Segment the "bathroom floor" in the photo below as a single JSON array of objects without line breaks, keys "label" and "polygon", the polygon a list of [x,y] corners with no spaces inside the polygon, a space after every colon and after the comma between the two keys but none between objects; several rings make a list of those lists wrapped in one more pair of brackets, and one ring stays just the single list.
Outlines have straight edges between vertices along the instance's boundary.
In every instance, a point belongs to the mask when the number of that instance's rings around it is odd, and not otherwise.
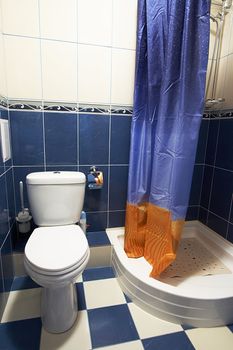
[{"label": "bathroom floor", "polygon": [[78,280],[76,286],[79,297],[78,305],[79,309],[78,319],[72,328],[65,333],[57,335],[47,333],[41,326],[40,315],[40,288],[27,277],[21,277],[15,278],[5,311],[0,326],[0,350],[51,350],[55,349],[76,350],[104,349],[109,350],[184,350],[217,350],[221,349],[228,350],[233,350],[233,326],[212,328],[189,328],[163,321],[154,317],[140,309],[126,297],[121,290],[114,275],[113,270],[109,267],[101,268],[87,269]]}]

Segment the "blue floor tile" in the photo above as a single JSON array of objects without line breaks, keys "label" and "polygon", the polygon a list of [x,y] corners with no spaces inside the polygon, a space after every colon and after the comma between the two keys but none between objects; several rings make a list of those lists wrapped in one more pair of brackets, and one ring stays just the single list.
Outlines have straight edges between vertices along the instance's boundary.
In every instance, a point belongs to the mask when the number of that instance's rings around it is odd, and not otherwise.
[{"label": "blue floor tile", "polygon": [[41,318],[35,318],[33,319],[23,320],[0,324],[0,350],[39,350],[40,345],[41,325]]},{"label": "blue floor tile", "polygon": [[115,278],[115,275],[113,269],[110,267],[105,267],[101,268],[97,267],[98,268],[94,268],[86,269],[83,273],[83,281],[101,280],[102,279]]},{"label": "blue floor tile", "polygon": [[20,277],[16,277],[13,282],[11,290],[12,291],[20,290],[25,289],[27,289],[36,288],[41,287],[36,283],[28,276],[22,276]]},{"label": "blue floor tile", "polygon": [[84,292],[83,283],[76,283],[77,298],[78,304],[78,309],[79,311],[84,310],[86,309],[86,305],[85,296]]},{"label": "blue floor tile", "polygon": [[88,243],[90,247],[94,246],[111,245],[111,244],[105,231],[99,231],[95,232],[89,232],[87,233],[87,237]]},{"label": "blue floor tile", "polygon": [[122,305],[107,307],[88,310],[88,315],[91,337],[93,348],[98,347],[111,345],[139,339],[139,337],[132,318],[128,308],[127,304]]},{"label": "blue floor tile", "polygon": [[153,350],[157,349],[162,350],[166,350],[170,349],[175,350],[195,350],[195,349],[189,339],[185,333],[186,332],[176,332],[178,333],[174,333],[161,336],[154,337],[142,340],[143,345],[145,350]]}]

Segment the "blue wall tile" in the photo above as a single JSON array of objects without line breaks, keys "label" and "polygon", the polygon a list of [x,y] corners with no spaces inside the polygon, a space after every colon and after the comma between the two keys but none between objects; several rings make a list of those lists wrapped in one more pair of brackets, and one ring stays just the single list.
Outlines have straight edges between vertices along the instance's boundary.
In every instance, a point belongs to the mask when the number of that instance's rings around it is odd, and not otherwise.
[{"label": "blue wall tile", "polygon": [[5,297],[3,293],[4,293],[3,276],[2,272],[1,255],[0,256],[0,320],[4,311],[5,303]]},{"label": "blue wall tile", "polygon": [[128,166],[111,166],[110,171],[110,183],[109,204],[109,209],[112,210],[125,210],[126,206],[127,196],[128,172]]},{"label": "blue wall tile", "polygon": [[6,181],[6,176],[4,175],[3,174],[0,178],[0,214],[1,218],[0,223],[0,249],[7,235],[9,229],[8,214],[7,200]]},{"label": "blue wall tile", "polygon": [[14,165],[40,165],[44,164],[43,136],[43,127],[42,112],[28,112],[10,111],[11,129],[11,135],[12,145],[13,161]]},{"label": "blue wall tile", "polygon": [[106,229],[107,225],[107,212],[93,213],[88,212],[87,215],[87,231],[91,231],[89,232],[96,231],[102,231]]},{"label": "blue wall tile", "polygon": [[202,182],[203,172],[204,166],[200,165],[195,165],[194,168],[192,180],[191,191],[190,190],[189,206],[198,205],[200,204],[200,198]]},{"label": "blue wall tile", "polygon": [[227,238],[232,244],[233,242],[233,225],[231,224],[229,224],[228,233]]},{"label": "blue wall tile", "polygon": [[128,164],[129,162],[130,137],[131,125],[131,117],[129,116],[112,116],[111,119],[111,142],[110,159],[110,163],[113,164]]},{"label": "blue wall tile", "polygon": [[104,164],[108,164],[109,150],[109,116],[101,115],[85,115],[79,114],[79,134],[80,144],[79,142],[80,152],[79,159],[81,165],[89,165]]},{"label": "blue wall tile", "polygon": [[[100,189],[91,190],[88,188],[88,184],[86,184],[85,196],[84,201],[84,210],[87,211],[107,211],[108,199],[108,167],[106,166],[99,166],[99,171],[103,171],[104,183],[102,188]],[[79,169],[82,172],[86,175],[88,174],[90,167],[88,166],[80,166]]]},{"label": "blue wall tile", "polygon": [[210,192],[212,179],[213,173],[213,167],[209,166],[205,166],[204,168],[203,179],[201,196],[201,200],[200,202],[201,206],[206,208],[208,209],[209,204]]},{"label": "blue wall tile", "polygon": [[8,110],[1,108],[1,118],[7,120],[8,120]]},{"label": "blue wall tile", "polygon": [[214,175],[212,192],[211,194],[210,211],[214,213],[227,220],[228,220],[233,190],[233,172],[231,172],[215,168]]},{"label": "blue wall tile", "polygon": [[198,208],[200,207],[196,206],[189,206],[187,210],[186,216],[185,220],[187,221],[196,220],[198,219]]},{"label": "blue wall tile", "polygon": [[21,209],[20,201],[19,186],[19,182],[22,181],[23,181],[24,185],[24,195],[25,207],[29,207],[27,192],[26,185],[26,177],[29,173],[36,172],[40,172],[44,171],[44,168],[42,167],[14,167],[14,179],[15,189],[16,211],[16,215]]},{"label": "blue wall tile", "polygon": [[220,125],[218,141],[218,145],[216,162],[216,166],[227,169],[232,170],[233,170],[233,119],[224,119],[220,121]]},{"label": "blue wall tile", "polygon": [[227,225],[228,227],[227,221],[224,220],[211,213],[209,213],[207,225],[213,230],[219,234],[223,237],[226,238],[227,232]]},{"label": "blue wall tile", "polygon": [[207,119],[203,119],[201,125],[199,134],[199,138],[198,143],[196,155],[196,163],[201,163],[202,165],[205,161],[205,156],[207,141],[208,136],[209,120]]},{"label": "blue wall tile", "polygon": [[121,227],[125,226],[125,211],[111,211],[113,212],[109,212],[109,227]]},{"label": "blue wall tile", "polygon": [[11,232],[9,232],[7,237],[1,249],[2,267],[4,283],[4,286],[5,292],[10,292],[14,277],[13,259],[12,252],[11,236]]},{"label": "blue wall tile", "polygon": [[74,166],[76,165],[70,166],[63,166],[59,165],[61,166],[57,165],[58,166],[53,165],[55,166],[46,166],[46,171],[79,171],[79,166]]},{"label": "blue wall tile", "polygon": [[72,165],[77,164],[77,114],[69,113],[47,113],[47,111],[44,115],[45,127],[45,143],[46,165]]},{"label": "blue wall tile", "polygon": [[214,165],[215,158],[216,152],[217,142],[219,126],[219,120],[211,120],[209,124],[208,138],[207,145],[206,154],[205,163],[210,165]]},{"label": "blue wall tile", "polygon": [[207,210],[201,207],[199,209],[199,218],[198,218],[200,222],[203,222],[201,223],[206,224],[207,220],[207,216],[208,212]]},{"label": "blue wall tile", "polygon": [[13,168],[12,168],[8,170],[6,174],[7,194],[8,202],[9,215],[10,225],[12,225],[15,218],[14,192],[13,174]]}]

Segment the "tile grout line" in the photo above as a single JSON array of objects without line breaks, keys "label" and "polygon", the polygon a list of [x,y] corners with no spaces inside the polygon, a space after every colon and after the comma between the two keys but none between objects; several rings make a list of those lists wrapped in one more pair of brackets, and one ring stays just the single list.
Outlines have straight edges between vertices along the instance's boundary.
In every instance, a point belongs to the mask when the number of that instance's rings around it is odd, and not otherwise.
[{"label": "tile grout line", "polygon": [[[228,219],[226,219],[215,213],[210,210],[209,211],[212,215],[213,215],[226,222],[227,223],[228,223]],[[202,206],[200,206],[201,208],[208,212],[208,210],[208,209]],[[230,222],[229,222],[230,224],[232,223]]]},{"label": "tile grout line", "polygon": [[77,169],[79,172],[80,166],[80,116],[78,112],[79,108],[79,104],[78,100],[79,92],[78,76],[79,76],[78,72],[79,64],[79,54],[78,35],[78,15],[79,11],[78,0],[76,0],[75,4],[76,8],[76,27],[77,43],[76,48],[77,46],[76,57],[76,68],[77,70],[76,81],[77,97],[76,102],[77,100],[76,107],[76,113],[77,136],[76,134],[77,140],[76,148],[77,150]]},{"label": "tile grout line", "polygon": [[[40,77],[41,89],[42,107],[43,105],[44,98],[43,79],[43,74],[42,55],[42,50],[41,31],[41,24],[40,5],[40,0],[37,0],[38,16],[39,33],[40,35],[39,41],[40,47]],[[45,117],[44,110],[42,110],[42,126],[43,144],[43,159],[44,171],[46,171],[46,149],[45,130]]]},{"label": "tile grout line", "polygon": [[108,187],[107,214],[107,228],[109,227],[110,215],[109,216],[110,202],[110,185],[111,169],[110,165],[111,161],[111,139],[112,119],[112,110],[111,106],[112,100],[112,56],[113,49],[112,51],[113,35],[113,0],[111,0],[111,40],[110,55],[111,53],[110,60],[110,68],[109,97],[110,106],[109,121],[109,131],[108,129],[109,136],[108,153],[109,151],[108,158]]},{"label": "tile grout line", "polygon": [[205,163],[206,159],[207,147],[209,135],[209,126],[210,122],[208,120],[207,132],[205,146],[204,156],[204,160],[202,176],[200,192],[199,199],[199,205],[198,214],[198,218],[199,220],[200,212],[201,202],[203,186],[204,177],[205,169],[205,165],[206,165]]},{"label": "tile grout line", "polygon": [[216,160],[217,156],[218,142],[219,135],[220,129],[220,121],[218,121],[218,129],[216,141],[215,152],[214,163],[213,168],[213,172],[211,182],[210,193],[208,205],[207,219],[206,222],[208,226],[209,217],[210,207],[210,206],[212,194],[214,180],[215,168]]},{"label": "tile grout line", "polygon": [[[42,37],[41,34],[39,37],[33,36],[22,35],[16,34],[7,33],[3,32],[2,35],[6,37],[13,37],[29,39],[36,40],[51,41],[65,43],[76,44],[86,46],[100,47],[107,48],[112,48],[120,50],[136,52],[136,49],[120,47],[117,46],[103,45],[91,43],[87,43],[76,41],[63,40],[59,39]],[[40,18],[40,14],[39,12],[39,16]]]},{"label": "tile grout line", "polygon": [[226,239],[228,239],[229,229],[230,222],[231,216],[232,207],[233,201],[233,195],[232,193],[230,208],[229,209],[228,222],[227,226]]}]

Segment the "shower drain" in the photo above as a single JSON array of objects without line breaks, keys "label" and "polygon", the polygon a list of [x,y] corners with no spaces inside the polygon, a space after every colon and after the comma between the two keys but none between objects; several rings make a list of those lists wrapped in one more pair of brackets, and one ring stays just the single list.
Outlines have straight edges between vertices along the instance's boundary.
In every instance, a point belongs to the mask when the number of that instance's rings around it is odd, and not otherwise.
[{"label": "shower drain", "polygon": [[181,240],[178,250],[176,260],[161,274],[160,278],[176,278],[180,277],[182,278],[200,275],[206,276],[207,275],[230,274],[232,273],[224,264],[203,245],[195,238],[186,238]]}]

